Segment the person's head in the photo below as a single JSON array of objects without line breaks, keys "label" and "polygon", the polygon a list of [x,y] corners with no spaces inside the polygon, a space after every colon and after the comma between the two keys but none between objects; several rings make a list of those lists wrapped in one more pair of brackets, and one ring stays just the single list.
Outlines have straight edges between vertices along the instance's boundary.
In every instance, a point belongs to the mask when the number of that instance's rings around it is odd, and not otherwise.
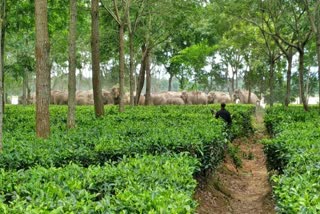
[{"label": "person's head", "polygon": [[225,109],[226,105],[225,103],[221,103],[221,108],[224,109]]}]

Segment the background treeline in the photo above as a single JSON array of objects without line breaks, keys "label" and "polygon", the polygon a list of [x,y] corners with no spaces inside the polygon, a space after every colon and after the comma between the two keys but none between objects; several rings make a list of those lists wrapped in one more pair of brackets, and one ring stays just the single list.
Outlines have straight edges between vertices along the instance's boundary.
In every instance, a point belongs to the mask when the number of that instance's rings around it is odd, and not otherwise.
[{"label": "background treeline", "polygon": [[[124,26],[124,85],[126,92],[130,91],[130,72],[133,72],[133,89],[137,89],[143,76],[142,65],[146,65],[145,56],[149,57],[149,69],[145,69],[147,78],[151,78],[151,93],[167,90],[200,90],[204,91],[219,90],[233,92],[234,89],[243,87],[265,96],[268,103],[278,102],[287,103],[295,97],[300,96],[302,101],[307,97],[318,93],[318,75],[312,67],[317,66],[317,50],[319,1],[249,1],[179,1],[165,0],[160,2],[151,0],[107,1],[101,0],[99,4],[100,50],[102,88],[109,89],[113,86],[119,84],[119,22]],[[34,52],[35,38],[34,1],[26,0],[17,1],[6,0],[3,27],[5,88],[6,95],[20,95],[35,91],[35,57]],[[68,70],[68,48],[69,0],[48,1],[48,19],[50,43],[51,81],[51,89],[67,90]],[[77,5],[77,88],[87,90],[92,88],[91,73],[91,50],[90,43],[91,29],[90,0],[78,0]]]}]

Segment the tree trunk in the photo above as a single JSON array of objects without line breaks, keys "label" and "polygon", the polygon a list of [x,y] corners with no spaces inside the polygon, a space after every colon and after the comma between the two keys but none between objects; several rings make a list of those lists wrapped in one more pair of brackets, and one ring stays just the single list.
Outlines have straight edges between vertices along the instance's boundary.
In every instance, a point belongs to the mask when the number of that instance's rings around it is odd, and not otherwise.
[{"label": "tree trunk", "polygon": [[250,71],[249,69],[248,76],[248,94],[249,92],[248,97],[248,103],[251,103],[251,86],[250,75]]},{"label": "tree trunk", "polygon": [[309,72],[310,74],[310,69],[311,69],[309,65],[307,76],[306,74],[307,77],[306,78],[305,96],[306,98],[306,102],[308,105],[309,99],[309,93],[310,79]]},{"label": "tree trunk", "polygon": [[304,50],[305,49],[301,48],[297,51],[299,51],[299,83],[299,87],[300,99],[303,105],[305,111],[308,111],[308,105],[305,98],[304,87],[304,78],[303,80],[304,72]]},{"label": "tree trunk", "polygon": [[269,102],[270,100],[270,105],[272,108],[274,101],[273,97],[274,95],[274,91],[273,93],[274,87],[274,70],[275,62],[273,58],[274,57],[271,57],[270,62],[270,70],[269,85],[270,93],[270,97]]},{"label": "tree trunk", "polygon": [[104,115],[104,108],[102,100],[102,96],[100,71],[100,61],[99,40],[99,0],[92,0],[91,2],[91,6],[92,28],[91,40],[92,62],[92,79],[93,89],[94,103],[95,113],[96,117],[100,117]]},{"label": "tree trunk", "polygon": [[235,72],[235,76],[236,80],[235,78],[236,85],[236,89],[240,88],[238,86],[238,72],[237,68]]},{"label": "tree trunk", "polygon": [[134,71],[135,73],[134,60],[134,46],[133,41],[134,35],[135,34],[131,33],[129,35],[129,40],[130,58],[130,105],[133,106],[134,106],[134,94],[135,82],[135,78]]},{"label": "tree trunk", "polygon": [[168,91],[172,91],[172,82],[174,75],[170,74],[169,81],[168,85],[169,83],[168,90]]},{"label": "tree trunk", "polygon": [[49,59],[50,47],[48,31],[47,12],[47,0],[35,0],[35,17],[36,39],[36,46],[35,50],[36,62],[36,132],[37,136],[41,138],[45,138],[49,137],[50,133],[49,103],[50,99],[50,61]]},{"label": "tree trunk", "polygon": [[68,112],[67,125],[69,129],[74,128],[75,126],[75,111],[76,101],[75,97],[76,93],[76,35],[77,13],[77,1],[75,0],[70,0],[70,14],[69,35],[69,66],[68,87]]},{"label": "tree trunk", "polygon": [[227,90],[231,98],[232,102],[234,101],[233,98],[233,93],[232,88],[230,91],[230,85],[228,75],[228,64],[224,65],[226,66],[225,71],[225,82],[226,80],[225,88],[227,88]]},{"label": "tree trunk", "polygon": [[145,61],[146,78],[146,92],[145,101],[145,105],[150,105],[151,101],[151,69],[150,56],[150,52],[147,48],[146,60]]},{"label": "tree trunk", "polygon": [[235,73],[236,72],[232,71],[232,76],[231,85],[231,89],[232,93],[234,93],[235,87]]},{"label": "tree trunk", "polygon": [[167,74],[168,72],[170,76],[169,77],[168,87],[168,91],[172,91],[172,81],[174,76],[171,72],[171,67],[170,66],[166,68],[167,70]]},{"label": "tree trunk", "polygon": [[249,87],[248,94],[248,102],[250,105],[251,101],[251,87]]},{"label": "tree trunk", "polygon": [[319,33],[317,35],[317,42],[316,49],[317,53],[318,69],[318,88],[319,104],[319,112],[320,110],[320,30],[319,28]]},{"label": "tree trunk", "polygon": [[[1,17],[2,21],[1,26],[1,31],[0,35],[1,39],[1,49],[0,47],[1,55],[1,59],[0,57],[1,62],[2,76],[1,75],[2,81],[2,89],[3,87],[2,93],[2,97],[7,97],[5,96],[4,95],[4,49],[5,43],[6,21],[6,0],[2,0],[1,3]],[[5,103],[6,99],[3,99],[2,102],[2,112],[4,115],[5,107]],[[0,103],[1,105],[1,101]]]},{"label": "tree trunk", "polygon": [[124,69],[125,65],[124,50],[124,25],[122,22],[119,26],[119,73],[120,97],[119,108],[119,112],[123,112],[124,110]]},{"label": "tree trunk", "polygon": [[292,52],[292,48],[290,48],[290,50],[289,54],[287,58],[288,63],[287,74],[287,80],[286,91],[285,106],[288,107],[290,102],[291,88],[291,81],[292,65],[293,56]]},{"label": "tree trunk", "polygon": [[143,89],[145,78],[145,70],[146,52],[146,46],[144,45],[141,47],[142,51],[142,56],[140,70],[138,80],[137,88],[136,92],[135,105],[138,105],[142,89]]},{"label": "tree trunk", "polygon": [[4,54],[3,50],[3,46],[4,44],[2,43],[3,33],[4,23],[3,25],[4,18],[5,2],[6,1],[2,0],[1,3],[0,8],[1,6],[1,17],[0,17],[2,21],[0,24],[0,34],[1,38],[0,45],[0,152],[2,151],[3,145],[3,122],[4,104],[4,93],[3,86],[4,78],[3,80],[4,74],[3,76],[4,71],[3,66],[3,54]]},{"label": "tree trunk", "polygon": [[22,103],[24,106],[27,105],[27,98],[28,82],[28,75],[27,71],[28,73],[27,69],[25,69],[23,75],[23,90]]}]

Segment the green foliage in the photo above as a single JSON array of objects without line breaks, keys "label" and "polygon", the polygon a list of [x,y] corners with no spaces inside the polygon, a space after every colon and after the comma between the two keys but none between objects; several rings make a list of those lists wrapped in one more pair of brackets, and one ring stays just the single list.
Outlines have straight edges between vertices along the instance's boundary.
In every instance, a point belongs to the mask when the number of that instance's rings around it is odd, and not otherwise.
[{"label": "green foliage", "polygon": [[[93,106],[85,106],[77,107],[77,127],[69,131],[66,126],[67,106],[51,106],[50,110],[52,135],[48,140],[36,139],[35,134],[35,113],[34,106],[7,106],[4,121],[4,146],[0,158],[0,213],[7,213],[111,213],[195,213],[196,202],[192,198],[197,183],[192,177],[215,169],[223,158],[225,146],[231,134],[222,120],[213,119],[210,109],[219,107],[212,105],[206,106],[171,106],[127,107],[126,113],[119,113],[116,106],[106,106],[106,117],[97,119],[94,115]],[[230,105],[228,110],[232,111],[235,118],[241,118],[245,121],[249,120],[242,117],[251,115],[243,112],[251,112],[253,106]],[[239,126],[246,124],[236,119],[233,126]],[[239,127],[234,130],[247,130]]]},{"label": "green foliage", "polygon": [[[145,153],[153,154],[172,153],[181,153],[186,152],[200,160],[203,169],[214,169],[222,159],[224,144],[231,135],[222,121],[213,119],[209,109],[213,106],[169,106],[128,108],[125,113],[120,114],[115,106],[106,108],[106,116],[102,119],[95,119],[92,107],[77,107],[77,127],[69,132],[66,127],[66,116],[67,108],[62,106],[51,107],[51,125],[52,134],[49,140],[40,140],[35,137],[35,122],[34,118],[35,112],[33,107],[8,106],[4,120],[4,151],[0,158],[0,167],[10,169],[25,169],[35,165],[60,167],[72,162],[85,166],[93,164],[101,164],[109,160],[120,160],[124,155],[129,156]],[[230,106],[229,110],[233,113],[234,122],[231,133],[233,137],[237,136],[250,129],[246,121],[250,121],[250,113],[251,107]]]},{"label": "green foliage", "polygon": [[1,168],[0,185],[0,209],[1,213],[107,213],[193,213],[197,204],[192,198],[196,183],[192,175],[198,166],[197,160],[184,155],[178,155],[174,156],[138,156],[134,158],[125,159],[117,165],[107,164],[103,166],[91,166],[87,169],[74,164],[70,164],[63,168],[45,168],[38,166],[29,170],[23,171],[5,171]]},{"label": "green foliage", "polygon": [[242,161],[240,156],[239,147],[234,145],[230,143],[228,145],[228,153],[232,159],[233,162],[237,168],[241,168],[242,166]]},{"label": "green foliage", "polygon": [[184,49],[183,50],[179,52],[179,54],[172,59],[172,62],[180,64],[184,64],[192,67],[196,69],[194,70],[198,70],[204,67],[206,62],[206,58],[210,55],[211,55],[215,48],[213,47],[207,46],[209,45],[204,42],[197,44]]},{"label": "green foliage", "polygon": [[282,106],[276,106],[278,107],[270,108],[266,109],[266,114],[264,120],[267,130],[271,135],[275,135],[284,129],[282,128],[289,124],[295,122],[306,122],[318,117],[319,113],[318,109],[314,107],[310,107],[310,111],[306,112],[301,110],[301,106],[289,106],[291,107],[286,109],[286,108]]},{"label": "green foliage", "polygon": [[319,126],[320,118],[316,108],[312,108],[310,112],[303,111],[302,107],[294,106],[286,110],[281,107],[277,107],[268,109],[265,122],[268,128],[276,137],[265,142],[265,149],[270,167],[279,171],[281,175],[274,175],[272,179],[274,183],[274,194],[277,200],[277,208],[280,213],[318,213],[320,210],[320,200],[318,192],[320,191],[319,179],[319,173],[320,131]]}]

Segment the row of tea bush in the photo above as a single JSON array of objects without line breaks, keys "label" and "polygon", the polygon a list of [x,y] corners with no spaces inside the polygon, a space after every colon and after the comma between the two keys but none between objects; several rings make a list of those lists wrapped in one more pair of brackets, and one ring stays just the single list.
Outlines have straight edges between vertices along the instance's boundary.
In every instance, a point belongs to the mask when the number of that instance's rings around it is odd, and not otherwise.
[{"label": "row of tea bush", "polygon": [[273,138],[265,142],[265,152],[268,158],[269,167],[276,170],[279,174],[272,176],[273,186],[273,191],[276,199],[277,209],[278,213],[320,213],[320,196],[319,198],[320,186],[319,178],[320,172],[320,119],[319,110],[315,108],[311,108],[310,112],[305,112],[302,107],[294,106],[287,109],[280,107],[268,109],[265,119],[266,125]]},{"label": "row of tea bush", "polygon": [[253,110],[252,106],[228,106],[233,116],[234,122],[231,131],[227,129],[223,121],[214,119],[211,114],[210,109],[216,109],[220,106],[167,106],[127,108],[126,112],[120,114],[115,107],[106,107],[106,117],[95,119],[92,107],[77,107],[77,127],[72,130],[66,130],[66,118],[67,108],[62,106],[54,106],[50,108],[51,118],[51,137],[46,140],[37,139],[34,132],[35,126],[34,116],[35,112],[33,107],[9,106],[5,109],[4,126],[4,148],[0,158],[1,175],[0,180],[0,213],[135,213],[193,213],[196,207],[196,203],[192,198],[196,185],[195,174],[215,169],[223,158],[225,145],[231,137],[249,133],[252,129],[250,118]]}]

